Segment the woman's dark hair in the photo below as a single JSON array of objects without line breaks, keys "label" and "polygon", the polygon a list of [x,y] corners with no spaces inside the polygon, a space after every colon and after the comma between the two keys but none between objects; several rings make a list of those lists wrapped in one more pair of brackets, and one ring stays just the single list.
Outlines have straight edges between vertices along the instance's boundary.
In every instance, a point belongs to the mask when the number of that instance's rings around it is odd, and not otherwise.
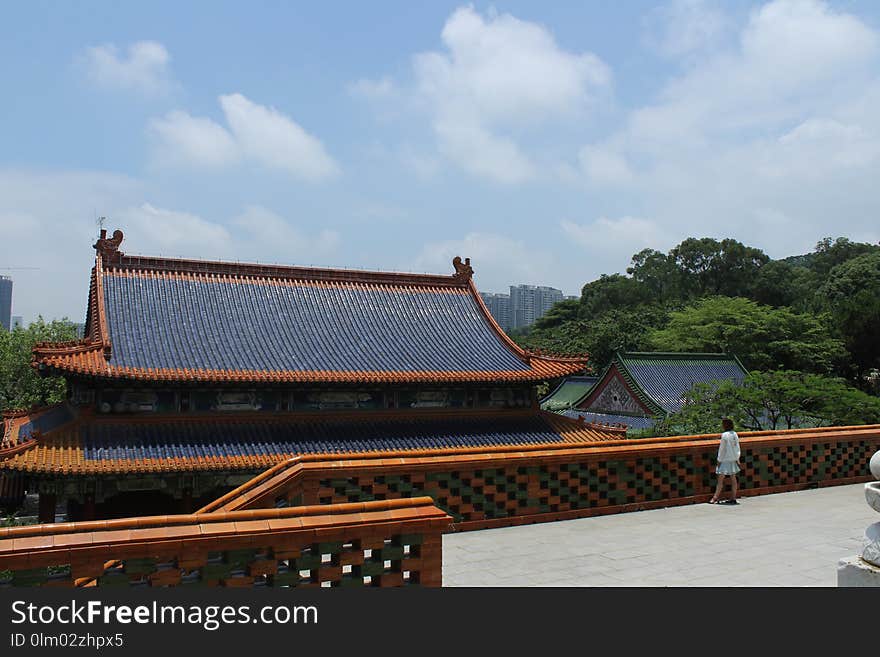
[{"label": "woman's dark hair", "polygon": [[726,430],[733,430],[734,426],[732,419],[728,418],[723,418],[722,421],[722,427]]}]

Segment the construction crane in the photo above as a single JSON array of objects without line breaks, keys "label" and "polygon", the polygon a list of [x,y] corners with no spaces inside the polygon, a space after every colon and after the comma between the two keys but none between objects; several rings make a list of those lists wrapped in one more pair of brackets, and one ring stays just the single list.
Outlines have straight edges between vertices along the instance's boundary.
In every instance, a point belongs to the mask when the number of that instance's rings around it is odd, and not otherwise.
[{"label": "construction crane", "polygon": [[41,269],[38,267],[0,267],[0,270],[36,270]]}]

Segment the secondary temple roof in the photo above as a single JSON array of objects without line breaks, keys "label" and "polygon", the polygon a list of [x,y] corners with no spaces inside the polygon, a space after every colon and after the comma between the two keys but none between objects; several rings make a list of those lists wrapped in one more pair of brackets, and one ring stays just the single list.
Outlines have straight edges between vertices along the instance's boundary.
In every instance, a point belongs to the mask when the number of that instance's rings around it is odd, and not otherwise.
[{"label": "secondary temple roof", "polygon": [[469,260],[454,259],[455,274],[448,276],[293,267],[130,256],[119,251],[123,233],[117,230],[111,239],[103,235],[95,245],[97,253],[90,286],[86,338],[72,343],[40,343],[34,350],[34,365],[43,371],[115,379],[170,381],[355,383],[523,382],[557,378],[583,370],[588,362],[582,358],[554,358],[527,353],[506,336],[488,312],[474,284]]},{"label": "secondary temple roof", "polygon": [[6,428],[0,448],[0,470],[58,475],[166,472],[189,472],[209,470],[259,470],[300,454],[349,454],[365,452],[432,451],[448,448],[605,441],[622,439],[623,433],[606,427],[597,427],[550,413],[531,410],[440,410],[415,413],[403,411],[315,413],[252,413],[119,417],[78,415],[76,409],[64,404],[6,420]]},{"label": "secondary temple roof", "polygon": [[[625,425],[632,429],[644,429],[653,426],[656,419],[678,411],[683,406],[686,395],[695,384],[729,379],[740,384],[748,373],[735,356],[724,354],[657,352],[619,352],[598,381],[577,400],[563,408],[547,406],[555,397],[545,399],[544,409],[562,411],[569,417],[579,417],[588,422],[613,425]],[[557,390],[564,391],[562,384]]]},{"label": "secondary temple roof", "polygon": [[635,385],[640,396],[658,406],[666,413],[677,412],[683,405],[685,396],[695,384],[721,380],[730,380],[741,382],[748,374],[736,357],[724,354],[643,352],[619,353],[614,361],[620,364],[623,376]]},{"label": "secondary temple roof", "polygon": [[599,376],[570,376],[562,381],[557,387],[541,400],[541,407],[546,410],[555,411],[571,408],[587,394],[599,380]]}]

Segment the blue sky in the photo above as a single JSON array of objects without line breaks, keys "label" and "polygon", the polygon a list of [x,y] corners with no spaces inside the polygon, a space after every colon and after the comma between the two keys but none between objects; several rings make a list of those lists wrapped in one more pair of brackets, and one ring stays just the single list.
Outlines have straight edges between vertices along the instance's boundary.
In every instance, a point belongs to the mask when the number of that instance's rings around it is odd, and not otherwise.
[{"label": "blue sky", "polygon": [[471,257],[480,289],[499,292],[516,283],[550,284],[572,295],[596,275],[625,270],[631,255],[646,246],[665,250],[688,236],[735,237],[776,257],[808,251],[823,236],[838,235],[878,242],[880,198],[880,4],[794,0],[749,3],[684,0],[631,2],[359,3],[221,2],[79,3],[37,2],[7,4],[0,30],[0,76],[5,94],[0,111],[0,266],[39,266],[13,273],[15,284],[14,314],[83,317],[97,213],[126,232],[125,252],[410,271],[451,272],[452,256]]}]

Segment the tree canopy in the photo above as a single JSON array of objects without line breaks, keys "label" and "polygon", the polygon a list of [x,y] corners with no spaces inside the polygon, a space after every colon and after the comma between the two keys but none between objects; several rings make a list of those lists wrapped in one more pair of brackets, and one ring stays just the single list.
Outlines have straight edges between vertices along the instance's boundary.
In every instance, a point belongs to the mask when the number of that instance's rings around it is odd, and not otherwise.
[{"label": "tree canopy", "polygon": [[712,384],[698,384],[688,393],[686,405],[677,413],[671,415],[655,428],[656,434],[665,435],[719,433],[720,418],[731,417],[738,428],[745,430],[771,430],[804,427],[880,423],[880,399],[856,389],[841,379],[795,371],[752,372],[741,385],[728,381]]},{"label": "tree canopy", "polygon": [[793,369],[829,373],[846,356],[842,341],[829,335],[828,327],[829,317],[795,313],[786,307],[776,308],[764,306],[745,298],[714,296],[703,298],[682,310],[672,312],[665,327],[651,332],[647,337],[647,343],[655,350],[668,351],[723,352],[737,355],[748,370]]},{"label": "tree canopy", "polygon": [[11,331],[0,330],[0,410],[29,407],[33,405],[46,405],[61,401],[65,398],[66,386],[64,379],[59,377],[40,377],[31,366],[32,348],[35,343],[42,341],[65,341],[77,339],[76,325],[65,319],[46,323],[41,317],[26,328],[18,327]]},{"label": "tree canopy", "polygon": [[880,369],[880,250],[874,250],[835,265],[829,272],[817,295],[821,302],[832,315],[851,357],[849,365],[853,377],[856,381],[865,383],[866,374],[873,369]]},{"label": "tree canopy", "polygon": [[610,362],[617,350],[638,350],[643,348],[648,333],[655,328],[662,325],[666,318],[666,313],[661,307],[653,305],[645,305],[629,310],[614,309],[591,319],[571,321],[550,328],[542,329],[537,328],[526,335],[519,337],[520,344],[531,349],[540,349],[545,352],[561,354],[576,354],[589,353],[592,361],[598,364]]}]

